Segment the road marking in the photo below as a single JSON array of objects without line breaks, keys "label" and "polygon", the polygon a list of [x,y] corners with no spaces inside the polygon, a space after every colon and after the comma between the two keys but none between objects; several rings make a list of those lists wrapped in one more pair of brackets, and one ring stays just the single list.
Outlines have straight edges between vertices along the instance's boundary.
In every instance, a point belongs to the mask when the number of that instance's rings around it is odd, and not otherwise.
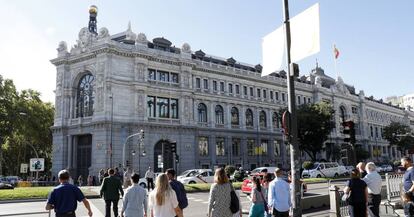
[{"label": "road marking", "polygon": [[196,199],[193,201],[200,202],[205,201],[201,199]]}]

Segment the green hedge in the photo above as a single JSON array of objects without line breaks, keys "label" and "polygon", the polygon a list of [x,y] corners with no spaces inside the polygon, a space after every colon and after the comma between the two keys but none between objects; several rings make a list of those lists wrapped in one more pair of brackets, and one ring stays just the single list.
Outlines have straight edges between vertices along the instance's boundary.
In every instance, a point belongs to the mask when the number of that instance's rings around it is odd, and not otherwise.
[{"label": "green hedge", "polygon": [[[54,187],[17,187],[19,188],[10,189],[6,189],[0,190],[0,201],[3,200],[10,200],[31,199],[46,199],[48,195]],[[85,196],[97,195],[98,194],[86,188],[81,188],[82,192],[86,195]]]},{"label": "green hedge", "polygon": [[[188,184],[184,185],[186,190],[188,193],[193,192],[205,192],[210,190],[211,183],[204,183],[202,184]],[[233,182],[233,187],[236,189],[240,189],[242,184],[242,182],[235,182],[234,184]]]}]

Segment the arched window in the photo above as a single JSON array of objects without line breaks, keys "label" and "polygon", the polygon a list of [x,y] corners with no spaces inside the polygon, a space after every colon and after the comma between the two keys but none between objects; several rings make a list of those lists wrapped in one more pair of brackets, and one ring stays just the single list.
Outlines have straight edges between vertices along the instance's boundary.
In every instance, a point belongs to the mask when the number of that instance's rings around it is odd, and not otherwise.
[{"label": "arched window", "polygon": [[216,124],[224,124],[224,116],[223,107],[219,105],[216,105],[215,110],[215,116]]},{"label": "arched window", "polygon": [[237,108],[236,107],[232,107],[231,112],[231,124],[234,125],[239,125],[239,112]]},{"label": "arched window", "polygon": [[206,123],[207,121],[207,108],[205,104],[201,103],[198,106],[198,122],[201,122]]},{"label": "arched window", "polygon": [[93,88],[93,84],[94,78],[92,74],[87,74],[82,77],[79,82],[77,89],[76,113],[76,117],[83,117],[92,116],[93,114],[93,107],[94,99]]},{"label": "arched window", "polygon": [[346,110],[344,106],[341,106],[340,109],[340,122],[342,123],[346,121]]},{"label": "arched window", "polygon": [[278,128],[280,128],[278,114],[275,112],[273,112],[272,118],[273,126],[275,129]]},{"label": "arched window", "polygon": [[247,109],[245,114],[246,116],[246,126],[251,127],[253,127],[253,113],[251,109]]},{"label": "arched window", "polygon": [[266,128],[267,126],[266,119],[266,115],[265,111],[261,111],[259,116],[260,126],[262,128]]}]

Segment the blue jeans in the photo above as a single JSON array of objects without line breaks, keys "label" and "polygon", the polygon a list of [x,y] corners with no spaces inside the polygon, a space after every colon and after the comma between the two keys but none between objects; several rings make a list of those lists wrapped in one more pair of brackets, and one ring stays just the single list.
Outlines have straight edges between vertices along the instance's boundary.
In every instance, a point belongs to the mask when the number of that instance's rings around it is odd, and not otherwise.
[{"label": "blue jeans", "polygon": [[414,215],[414,205],[410,202],[408,203],[404,203],[403,205],[404,209],[404,213],[406,217],[413,217]]},{"label": "blue jeans", "polygon": [[255,204],[253,203],[250,209],[249,216],[250,217],[264,217],[264,204],[262,203]]}]

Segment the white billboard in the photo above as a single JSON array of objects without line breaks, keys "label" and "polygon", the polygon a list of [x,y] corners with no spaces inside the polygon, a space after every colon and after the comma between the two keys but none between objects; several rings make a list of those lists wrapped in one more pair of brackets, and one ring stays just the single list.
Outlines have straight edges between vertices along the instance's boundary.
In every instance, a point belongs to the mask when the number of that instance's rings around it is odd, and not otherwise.
[{"label": "white billboard", "polygon": [[44,171],[45,166],[44,163],[44,158],[31,158],[30,161],[30,170],[31,172]]}]

